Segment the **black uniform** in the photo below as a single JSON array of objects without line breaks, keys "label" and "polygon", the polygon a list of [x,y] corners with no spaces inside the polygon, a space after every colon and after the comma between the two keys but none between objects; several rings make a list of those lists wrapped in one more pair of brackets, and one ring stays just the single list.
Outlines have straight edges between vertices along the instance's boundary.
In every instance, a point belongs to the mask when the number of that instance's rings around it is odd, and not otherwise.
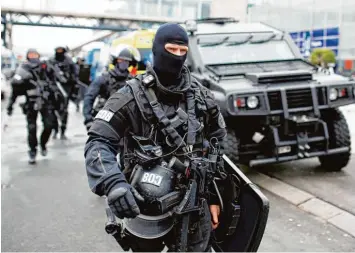
[{"label": "black uniform", "polygon": [[90,83],[90,65],[85,63],[85,59],[79,58],[78,58],[77,62],[78,74],[78,78],[81,83],[78,94],[76,102],[77,107],[77,111],[81,110],[80,109],[80,100],[81,102],[84,98],[84,94],[85,96],[88,87]]},{"label": "black uniform", "polygon": [[[85,119],[84,124],[89,126],[89,123],[93,121],[93,118],[97,113],[104,105],[109,97],[114,93],[125,85],[126,81],[129,76],[128,70],[121,71],[120,69],[116,68],[111,70],[99,77],[94,80],[90,85],[84,97],[83,115]],[[98,104],[93,108],[95,100],[98,96],[99,98]]]},{"label": "black uniform", "polygon": [[[55,57],[50,60],[50,64],[54,66],[60,73],[62,77],[59,81],[67,94],[69,99],[63,99],[64,103],[62,106],[64,108],[61,112],[61,137],[65,139],[65,132],[67,128],[68,112],[68,106],[70,98],[76,97],[78,90],[78,86],[77,82],[78,78],[78,69],[76,65],[69,57],[65,55],[66,49],[63,49],[63,53],[60,54],[56,53]],[[57,120],[54,127],[56,134],[59,128]]]},{"label": "black uniform", "polygon": [[[137,139],[143,140],[147,138],[161,147],[167,159],[174,154],[178,155],[190,150],[191,154],[202,155],[202,149],[204,141],[213,138],[221,140],[226,136],[225,124],[222,115],[209,90],[205,88],[192,78],[187,68],[182,66],[187,56],[175,56],[163,49],[166,43],[177,43],[187,45],[188,41],[186,32],[180,26],[173,24],[167,24],[160,27],[156,35],[153,46],[154,60],[154,69],[149,67],[145,75],[140,75],[126,83],[128,84],[112,96],[101,111],[97,115],[93,124],[89,131],[89,137],[85,149],[86,167],[91,190],[100,196],[104,195],[108,196],[108,202],[113,213],[120,218],[135,218],[141,211],[137,204],[136,199],[140,199],[136,189],[127,182],[135,165],[134,151],[137,146]],[[197,221],[196,226],[189,236],[189,251],[203,251],[208,250],[211,229],[211,220],[207,203],[203,206],[204,214],[203,218],[195,217]],[[176,232],[173,228],[169,233],[158,239],[143,239],[130,234],[133,242],[131,246],[133,251],[161,251],[164,247],[163,242],[173,251],[176,237]],[[116,153],[120,153],[120,166],[116,159]],[[214,204],[214,198],[208,198],[209,204]],[[186,117],[179,117],[179,115],[186,115]]]},{"label": "black uniform", "polygon": [[[42,115],[43,129],[40,139],[40,147],[44,156],[46,153],[46,145],[50,136],[55,121],[54,108],[54,95],[53,90],[54,72],[45,62],[39,63],[33,63],[27,62],[18,67],[17,71],[11,82],[12,86],[12,92],[7,109],[10,116],[12,114],[13,106],[18,96],[25,95],[26,97],[26,103],[22,105],[23,111],[26,115],[28,126],[28,144],[30,149],[29,154],[31,160],[36,156],[38,143],[37,138],[37,117],[39,112]],[[33,159],[31,163],[35,162]]]}]

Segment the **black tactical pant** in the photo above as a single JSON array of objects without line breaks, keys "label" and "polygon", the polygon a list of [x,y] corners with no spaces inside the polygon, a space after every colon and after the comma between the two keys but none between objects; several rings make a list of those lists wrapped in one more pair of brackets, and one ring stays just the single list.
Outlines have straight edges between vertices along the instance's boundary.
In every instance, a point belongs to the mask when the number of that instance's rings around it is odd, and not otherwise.
[{"label": "black tactical pant", "polygon": [[[71,81],[66,84],[62,84],[63,87],[68,96],[69,97],[65,98],[61,95],[59,101],[57,101],[57,109],[60,115],[60,123],[61,133],[64,134],[67,128],[68,114],[68,110],[69,102],[72,97],[73,93],[75,90],[74,82]],[[54,126],[53,128],[56,134],[59,130],[59,123],[57,118],[55,115]]]},{"label": "black tactical pant", "polygon": [[61,122],[61,130],[62,134],[64,134],[67,128],[68,114],[68,112],[69,98],[64,105],[64,109],[61,116],[62,121]]},{"label": "black tactical pant", "polygon": [[[60,121],[61,125],[60,126],[62,134],[64,134],[66,130],[67,127],[68,113],[69,100],[65,101],[63,101],[60,107],[60,113],[59,111]],[[56,115],[54,115],[53,126],[53,130],[56,132],[54,133],[58,133],[59,129],[59,121]]]},{"label": "black tactical pant", "polygon": [[[204,216],[199,218],[199,219],[193,226],[193,231],[189,232],[188,239],[189,242],[188,249],[189,252],[211,252],[210,240],[211,232],[212,232],[211,217],[207,203],[204,208]],[[176,234],[178,232],[173,229],[179,227],[176,225],[168,234],[161,238],[155,239],[144,239],[131,235],[132,249],[133,252],[161,252],[166,245],[168,248],[168,252],[175,252],[176,250],[175,246],[177,237]]]},{"label": "black tactical pant", "polygon": [[39,111],[32,109],[34,108],[29,108],[26,114],[27,121],[28,135],[28,144],[31,151],[35,151],[38,145],[37,134],[37,117],[39,112],[42,115],[43,129],[40,139],[40,145],[42,149],[45,149],[47,143],[49,139],[51,132],[53,128],[54,116],[53,112],[47,108],[43,108]]}]

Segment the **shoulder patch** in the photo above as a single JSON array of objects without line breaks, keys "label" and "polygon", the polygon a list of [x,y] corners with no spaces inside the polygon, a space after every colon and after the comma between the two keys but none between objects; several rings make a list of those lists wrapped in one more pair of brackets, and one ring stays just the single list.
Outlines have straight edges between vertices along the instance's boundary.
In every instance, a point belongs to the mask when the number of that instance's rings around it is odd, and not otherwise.
[{"label": "shoulder patch", "polygon": [[15,74],[13,78],[16,80],[21,80],[22,78],[19,74]]},{"label": "shoulder patch", "polygon": [[108,122],[111,120],[114,114],[114,113],[107,110],[102,109],[102,110],[99,111],[95,117],[95,119],[100,119],[105,121]]}]

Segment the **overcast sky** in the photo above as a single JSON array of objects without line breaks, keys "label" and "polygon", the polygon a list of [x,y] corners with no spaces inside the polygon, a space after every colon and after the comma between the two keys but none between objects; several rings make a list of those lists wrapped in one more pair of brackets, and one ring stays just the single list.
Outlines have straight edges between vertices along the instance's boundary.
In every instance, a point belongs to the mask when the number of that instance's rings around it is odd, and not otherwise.
[{"label": "overcast sky", "polygon": [[[96,34],[92,30],[80,29],[59,28],[28,26],[21,26],[17,25],[13,27],[13,42],[15,51],[24,52],[30,47],[36,48],[43,53],[52,53],[54,47],[61,45],[72,47],[76,46],[89,40]],[[106,12],[105,10],[116,8],[121,8],[125,7],[118,1],[113,3],[107,0],[1,0],[1,7],[8,7],[24,9],[43,10],[69,12],[87,13],[85,14],[94,13],[98,14]]]},{"label": "overcast sky", "polygon": [[48,53],[53,52],[54,47],[59,46],[67,46],[72,47],[80,44],[85,42],[89,40],[93,37],[93,31],[89,30],[77,29],[57,28],[45,27],[23,26],[13,26],[13,39],[14,49],[17,50],[22,51],[28,48],[36,48],[43,53]]}]

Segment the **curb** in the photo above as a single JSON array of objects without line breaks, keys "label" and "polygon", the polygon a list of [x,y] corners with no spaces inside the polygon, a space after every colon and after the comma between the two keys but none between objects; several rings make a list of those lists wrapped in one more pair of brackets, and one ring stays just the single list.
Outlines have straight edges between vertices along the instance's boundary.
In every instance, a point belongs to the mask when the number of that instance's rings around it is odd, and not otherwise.
[{"label": "curb", "polygon": [[262,188],[282,198],[302,210],[312,214],[333,225],[354,237],[355,239],[355,217],[354,215],[318,198],[310,193],[306,192],[279,180],[260,173],[254,173],[247,176],[251,179],[250,180]]}]

